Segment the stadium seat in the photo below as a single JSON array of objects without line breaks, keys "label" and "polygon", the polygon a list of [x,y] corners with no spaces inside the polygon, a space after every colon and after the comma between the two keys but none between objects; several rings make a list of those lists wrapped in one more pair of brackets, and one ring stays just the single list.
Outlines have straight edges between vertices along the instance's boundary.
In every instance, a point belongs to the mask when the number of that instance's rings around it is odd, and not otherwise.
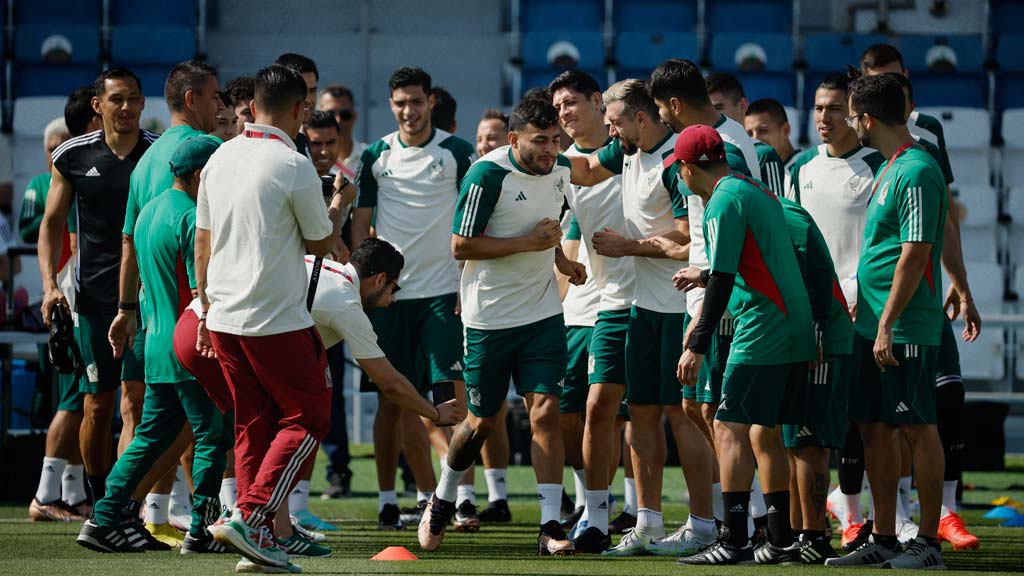
[{"label": "stadium seat", "polygon": [[197,23],[197,6],[195,0],[178,0],[174,2],[159,4],[159,12],[154,12],[155,3],[136,0],[110,0],[110,21],[113,26],[148,24],[158,24],[162,26],[172,26],[195,27]]},{"label": "stadium seat", "polygon": [[984,328],[974,342],[964,342],[958,333],[962,330],[962,324],[954,322],[954,328],[960,359],[961,373],[964,380],[1002,381],[1006,378],[1006,338],[1007,330],[1002,328]]},{"label": "stadium seat", "polygon": [[784,106],[787,118],[791,128],[790,139],[791,144],[795,147],[797,147],[802,133],[803,126],[801,125],[799,113],[797,109],[791,106]]},{"label": "stadium seat", "polygon": [[694,31],[697,23],[697,2],[692,0],[634,0],[624,1],[620,0],[614,3],[613,14],[613,20],[616,30],[622,32],[662,33],[662,34],[688,32]]},{"label": "stadium seat", "polygon": [[[541,87],[546,88],[564,69],[547,69],[540,70],[524,71],[522,75],[522,86],[523,92],[535,87]],[[606,86],[606,75],[604,71],[599,69],[584,70],[598,80],[600,86]],[[647,78],[646,74],[643,78]],[[647,71],[648,76],[650,71]]]},{"label": "stadium seat", "polygon": [[172,65],[165,64],[157,65],[150,65],[135,64],[131,65],[127,65],[137,76],[141,82],[143,94],[147,96],[147,108],[151,100],[156,99],[162,101],[165,83]]},{"label": "stadium seat", "polygon": [[[1002,115],[1002,129],[1004,145],[1003,150],[1002,173],[1002,185],[1011,189],[1024,187],[1024,108],[1007,109]],[[1021,215],[1020,225],[1024,225],[1024,210]],[[1024,209],[1024,202],[1020,207]]]},{"label": "stadium seat", "polygon": [[20,98],[14,101],[13,118],[13,133],[16,138],[42,138],[46,125],[55,118],[63,116],[64,108],[67,100],[67,96],[44,96],[40,97],[32,97]]},{"label": "stadium seat", "polygon": [[990,15],[991,29],[996,35],[1002,36],[1020,33],[1020,23],[1024,21],[1024,4],[1018,0],[990,0]]},{"label": "stadium seat", "polygon": [[665,60],[672,58],[685,58],[695,61],[699,60],[699,49],[697,35],[688,33],[622,32],[617,36],[615,46],[615,58],[621,70],[652,70]]},{"label": "stadium seat", "polygon": [[129,67],[136,65],[165,65],[168,69],[176,63],[194,58],[196,51],[196,31],[194,27],[182,26],[159,26],[147,25],[129,26],[114,26],[111,33],[111,60],[117,64]]},{"label": "stadium seat", "polygon": [[12,86],[15,98],[34,96],[48,96],[67,95],[75,89],[85,85],[92,85],[100,71],[98,64],[80,65],[66,65],[23,63],[15,63]]},{"label": "stadium seat", "polygon": [[988,128],[991,123],[991,116],[987,109],[947,107],[917,107],[918,112],[937,118],[942,124],[946,146],[951,149],[956,148],[987,148],[990,144],[990,134]]},{"label": "stadium seat", "polygon": [[998,247],[999,231],[993,222],[984,227],[962,226],[960,232],[961,242],[964,258],[975,262],[994,263],[998,262]]},{"label": "stadium seat", "polygon": [[718,33],[711,38],[710,58],[712,66],[715,70],[728,72],[743,71],[754,71],[742,66],[742,60],[755,54],[763,60],[763,68],[755,71],[774,72],[793,72],[793,42],[791,34],[745,33]]},{"label": "stadium seat", "polygon": [[166,102],[162,96],[147,96],[145,108],[140,117],[140,125],[142,128],[161,133],[166,130],[170,122],[170,113]]},{"label": "stadium seat", "polygon": [[808,69],[823,75],[843,71],[845,65],[859,67],[860,57],[867,48],[875,44],[887,42],[886,37],[881,35],[861,34],[809,34],[804,36],[804,44],[803,55]]},{"label": "stadium seat", "polygon": [[905,66],[913,77],[915,73],[934,71],[932,67],[934,63],[929,60],[945,54],[953,59],[949,63],[953,65],[953,69],[963,72],[981,70],[984,62],[984,51],[980,35],[900,35],[898,39],[898,46],[901,52]]},{"label": "stadium seat", "polygon": [[555,67],[551,60],[556,54],[551,50],[561,43],[571,52],[573,47],[576,52],[571,54],[577,58],[577,67],[587,69],[601,68],[605,62],[604,42],[600,31],[540,31],[523,33],[521,54],[524,68],[531,70],[541,70]]},{"label": "stadium seat", "polygon": [[965,227],[977,227],[990,230],[997,223],[998,213],[998,194],[996,190],[988,186],[962,186],[957,181],[951,187],[952,196],[963,206],[963,213],[961,217],[961,225]]},{"label": "stadium seat", "polygon": [[794,97],[795,83],[794,77],[790,74],[759,73],[737,73],[736,75],[743,85],[745,93],[750,101],[762,98],[772,98],[777,100],[785,106],[794,106],[796,102]]},{"label": "stadium seat", "polygon": [[747,32],[792,34],[793,4],[792,0],[738,0],[729,2],[715,1],[707,3],[707,29],[711,36],[723,32]]},{"label": "stadium seat", "polygon": [[600,31],[604,20],[605,0],[519,0],[521,28],[523,32],[532,31],[561,31],[565,30],[588,31]]},{"label": "stadium seat", "polygon": [[98,63],[100,54],[100,23],[101,9],[99,0],[49,0],[42,2],[27,0],[17,0],[13,6],[15,37],[15,59],[19,62],[44,62],[42,50],[43,42],[54,36],[63,36],[70,44],[69,63]]},{"label": "stadium seat", "polygon": [[987,79],[980,73],[925,73],[911,74],[915,104],[924,107],[953,107],[982,108],[986,107]]}]

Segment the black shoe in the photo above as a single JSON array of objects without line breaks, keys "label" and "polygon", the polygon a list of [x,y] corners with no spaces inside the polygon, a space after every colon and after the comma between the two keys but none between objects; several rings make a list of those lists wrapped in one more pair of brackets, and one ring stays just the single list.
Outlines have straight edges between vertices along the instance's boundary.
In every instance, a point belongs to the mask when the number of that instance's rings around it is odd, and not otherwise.
[{"label": "black shoe", "polygon": [[417,502],[416,506],[408,508],[401,508],[400,520],[407,525],[414,525],[418,524],[421,517],[429,502],[425,499]]},{"label": "black shoe", "polygon": [[567,517],[563,518],[561,524],[564,529],[569,529],[579,521],[583,514],[585,509],[583,506],[581,506],[574,509]]},{"label": "black shoe", "polygon": [[378,515],[378,529],[384,531],[399,531],[405,529],[405,525],[401,518],[401,513],[399,507],[394,504],[385,504]]},{"label": "black shoe", "polygon": [[609,524],[609,534],[623,534],[636,526],[637,518],[635,515],[623,511],[614,519]]},{"label": "black shoe", "polygon": [[603,533],[595,527],[589,527],[574,540],[575,549],[577,553],[588,554],[600,554],[610,547],[611,543],[611,539],[609,535]]},{"label": "black shoe", "polygon": [[94,519],[90,518],[84,522],[76,541],[79,545],[91,550],[104,553],[140,553],[144,550],[134,544],[140,542],[144,537],[133,530],[126,530],[120,526],[100,526],[96,524]]},{"label": "black shoe", "polygon": [[195,537],[188,531],[182,541],[181,550],[181,555],[202,554],[225,554],[230,551],[222,544],[214,540],[212,535],[207,534],[202,537]]},{"label": "black shoe", "polygon": [[474,533],[479,531],[480,527],[480,520],[478,516],[476,506],[468,500],[464,500],[457,508],[454,518],[454,528],[456,532],[465,533]]},{"label": "black shoe", "polygon": [[541,526],[537,540],[539,555],[565,556],[574,554],[575,549],[572,541],[570,541],[561,525],[557,521],[553,520]]},{"label": "black shoe", "polygon": [[843,550],[848,553],[858,549],[867,542],[873,530],[873,520],[866,520],[862,525],[857,534],[856,538],[842,547]]},{"label": "black shoe", "polygon": [[827,559],[838,557],[830,543],[830,539],[827,535],[823,537],[812,538],[808,538],[806,534],[801,534],[799,540],[801,548],[800,556],[803,564],[813,565],[815,564],[820,565],[824,564]]},{"label": "black shoe", "polygon": [[351,494],[351,473],[346,471],[345,473],[332,473],[328,478],[329,486],[321,493],[321,499],[325,500],[346,497]]},{"label": "black shoe", "polygon": [[798,565],[803,563],[801,554],[802,548],[800,542],[794,542],[786,547],[780,547],[768,542],[763,542],[754,549],[754,555],[755,563],[759,565]]},{"label": "black shoe", "polygon": [[121,529],[127,533],[136,532],[141,535],[141,540],[136,541],[136,547],[146,551],[167,551],[172,549],[171,546],[156,539],[145,527],[143,520],[139,518],[130,518],[125,520],[121,525]]},{"label": "black shoe", "polygon": [[739,547],[730,544],[720,536],[718,541],[703,551],[690,556],[678,559],[677,563],[683,565],[705,566],[726,565],[749,564],[754,562],[754,552],[750,545]]},{"label": "black shoe", "polygon": [[479,512],[478,517],[481,522],[485,522],[506,523],[512,520],[511,513],[506,499],[489,502],[487,507],[483,511]]},{"label": "black shoe", "polygon": [[564,525],[564,519],[565,519],[572,515],[575,509],[575,505],[573,501],[567,494],[563,488],[561,496],[561,516]]}]

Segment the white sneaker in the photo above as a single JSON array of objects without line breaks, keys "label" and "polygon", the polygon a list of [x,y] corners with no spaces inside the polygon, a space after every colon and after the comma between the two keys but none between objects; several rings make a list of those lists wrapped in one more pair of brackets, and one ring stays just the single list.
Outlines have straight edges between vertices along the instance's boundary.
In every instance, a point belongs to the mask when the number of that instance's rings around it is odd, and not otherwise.
[{"label": "white sneaker", "polygon": [[827,498],[826,505],[827,511],[833,519],[840,521],[845,529],[846,525],[844,519],[848,518],[848,513],[845,501],[845,496],[838,487],[830,492]]},{"label": "white sneaker", "polygon": [[908,545],[905,551],[894,558],[882,564],[881,568],[908,569],[921,569],[944,570],[945,566],[941,552],[927,543],[923,538],[915,538]]},{"label": "white sneaker", "polygon": [[897,519],[896,532],[898,541],[902,544],[906,545],[913,541],[917,538],[919,529],[918,525],[910,519]]},{"label": "white sneaker", "polygon": [[683,525],[680,529],[663,538],[653,540],[645,546],[645,551],[653,555],[681,557],[694,554],[703,550],[715,542],[716,538],[715,534],[702,538],[687,525]]},{"label": "white sneaker", "polygon": [[611,556],[634,556],[646,554],[646,546],[652,542],[654,538],[635,528],[626,532],[615,547],[609,549],[602,553],[602,555]]},{"label": "white sneaker", "polygon": [[236,573],[276,574],[282,574],[289,573],[293,574],[303,572],[300,566],[290,562],[285,566],[272,566],[256,563],[246,558],[242,558],[236,565],[235,570]]},{"label": "white sneaker", "polygon": [[186,502],[181,502],[172,498],[170,502],[168,513],[168,522],[177,529],[183,531],[188,531],[192,523],[192,505]]}]

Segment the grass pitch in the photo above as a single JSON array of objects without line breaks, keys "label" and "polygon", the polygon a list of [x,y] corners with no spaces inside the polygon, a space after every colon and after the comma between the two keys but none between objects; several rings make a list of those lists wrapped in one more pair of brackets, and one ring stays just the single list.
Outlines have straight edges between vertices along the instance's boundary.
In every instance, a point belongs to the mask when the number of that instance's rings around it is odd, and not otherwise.
[{"label": "grass pitch", "polygon": [[[379,532],[376,528],[376,488],[374,467],[365,447],[353,462],[353,496],[344,500],[320,501],[315,493],[310,508],[320,516],[339,523],[341,531],[329,533],[332,558],[296,560],[307,574],[489,574],[518,575],[539,574],[595,576],[599,575],[710,574],[751,574],[777,576],[794,570],[804,574],[835,573],[838,569],[819,567],[732,567],[725,569],[681,567],[668,557],[608,558],[585,556],[562,558],[537,558],[534,542],[539,514],[532,468],[515,466],[509,470],[510,505],[515,522],[504,525],[485,525],[479,534],[466,535],[449,532],[440,551],[430,554],[418,551],[414,527],[404,532]],[[169,552],[128,555],[96,554],[74,544],[79,525],[27,522],[27,503],[0,503],[0,575],[158,576],[232,573],[237,557],[221,555],[195,557]],[[1024,529],[998,527],[998,522],[981,519],[986,509],[966,509],[961,512],[973,533],[981,538],[982,548],[976,551],[954,552],[944,544],[945,563],[950,570],[993,573],[1024,572]],[[965,473],[965,482],[975,489],[964,491],[966,504],[986,504],[1004,494],[1024,503],[1024,458],[1011,458],[1006,473]],[[666,470],[664,511],[668,531],[685,521],[687,509],[683,501],[685,488],[679,468]],[[376,562],[368,559],[387,546],[405,546],[421,558],[414,562]],[[313,481],[314,493],[324,486],[321,457]],[[481,473],[477,473],[477,486],[482,495],[485,486]],[[614,494],[621,499],[622,487],[620,474]],[[402,506],[412,505],[412,497],[402,498]],[[566,485],[572,487],[571,477],[567,472]]]}]

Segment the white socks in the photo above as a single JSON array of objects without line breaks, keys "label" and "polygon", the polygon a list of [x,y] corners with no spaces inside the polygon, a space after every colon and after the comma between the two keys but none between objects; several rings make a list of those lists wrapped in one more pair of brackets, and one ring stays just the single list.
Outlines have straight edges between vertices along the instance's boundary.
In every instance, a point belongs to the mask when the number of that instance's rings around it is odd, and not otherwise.
[{"label": "white socks", "polygon": [[844,524],[844,528],[850,524],[859,524],[865,521],[860,501],[861,493],[855,494],[842,494],[846,505],[847,517],[839,520]]},{"label": "white socks", "polygon": [[463,502],[468,500],[472,505],[476,506],[475,489],[474,485],[459,485],[457,488],[457,496],[455,501],[457,506]]},{"label": "white socks", "polygon": [[226,508],[228,510],[234,510],[237,498],[237,479],[233,477],[231,478],[224,478],[222,481],[219,496],[222,507]]},{"label": "white socks", "polygon": [[585,477],[585,469],[574,469],[575,499],[574,505],[577,508],[586,506],[586,501],[585,494],[586,490]]},{"label": "white socks", "polygon": [[947,516],[951,513],[956,513],[957,509],[956,494],[958,486],[958,480],[953,480],[951,481],[944,481],[941,513],[940,518],[943,518]]},{"label": "white socks", "polygon": [[713,512],[714,519],[720,521],[724,521],[724,502],[722,494],[722,487],[720,481],[712,484]]},{"label": "white socks", "polygon": [[67,460],[58,458],[44,457],[41,473],[37,490],[35,497],[40,503],[49,503],[61,499],[61,481],[63,473],[68,462]]},{"label": "white socks", "polygon": [[65,467],[61,478],[62,490],[62,494],[64,501],[72,505],[77,505],[87,500],[88,496],[85,487],[85,480],[84,465],[80,464],[74,465],[69,464]]},{"label": "white socks", "polygon": [[191,496],[188,485],[186,481],[183,467],[179,465],[176,471],[175,481],[170,494],[171,498],[170,507],[171,513],[176,514],[190,514],[192,509],[191,502]]},{"label": "white socks", "polygon": [[378,513],[380,513],[385,505],[389,504],[398,505],[397,495],[395,490],[391,490],[389,491],[380,491],[378,494]]},{"label": "white socks", "polygon": [[904,520],[910,520],[910,494],[912,487],[912,477],[908,476],[906,477],[900,477],[898,484],[897,505],[896,515],[897,521]]},{"label": "white socks", "polygon": [[665,533],[662,513],[660,512],[645,508],[638,509],[636,530],[640,531],[653,539],[664,537]]},{"label": "white socks", "polygon": [[145,522],[151,524],[158,525],[165,524],[169,522],[168,516],[170,508],[170,494],[159,494],[151,493],[146,495],[145,508]]},{"label": "white socks", "polygon": [[625,477],[624,480],[624,505],[623,512],[633,515],[636,515],[638,510],[638,505],[636,489],[635,478]]},{"label": "white socks", "polygon": [[455,502],[459,485],[466,470],[453,470],[448,466],[446,457],[440,460],[441,469],[441,473],[439,481],[435,490],[435,495],[440,499],[449,502]]},{"label": "white socks", "polygon": [[289,496],[289,509],[292,514],[301,511],[308,510],[308,506],[310,489],[310,480],[300,480]]},{"label": "white socks", "polygon": [[764,498],[762,489],[757,475],[755,474],[752,485],[749,509],[749,515],[754,518],[759,518],[765,516],[767,513],[767,507]]},{"label": "white socks", "polygon": [[609,490],[585,490],[585,510],[584,515],[587,519],[588,527],[595,527],[604,534],[608,534],[609,514],[608,498],[609,494]]},{"label": "white socks", "polygon": [[698,535],[708,539],[712,539],[716,536],[717,531],[714,519],[706,519],[690,514],[688,521],[690,528]]},{"label": "white socks", "polygon": [[561,496],[563,489],[562,484],[538,484],[537,486],[539,501],[540,499],[541,516],[540,523],[542,526],[551,520],[560,521],[561,503]]},{"label": "white socks", "polygon": [[501,468],[499,469],[485,469],[484,474],[488,491],[488,501],[493,502],[499,500],[507,500],[507,469]]},{"label": "white socks", "polygon": [[423,501],[429,501],[434,492],[425,492],[417,490],[417,503]]}]

